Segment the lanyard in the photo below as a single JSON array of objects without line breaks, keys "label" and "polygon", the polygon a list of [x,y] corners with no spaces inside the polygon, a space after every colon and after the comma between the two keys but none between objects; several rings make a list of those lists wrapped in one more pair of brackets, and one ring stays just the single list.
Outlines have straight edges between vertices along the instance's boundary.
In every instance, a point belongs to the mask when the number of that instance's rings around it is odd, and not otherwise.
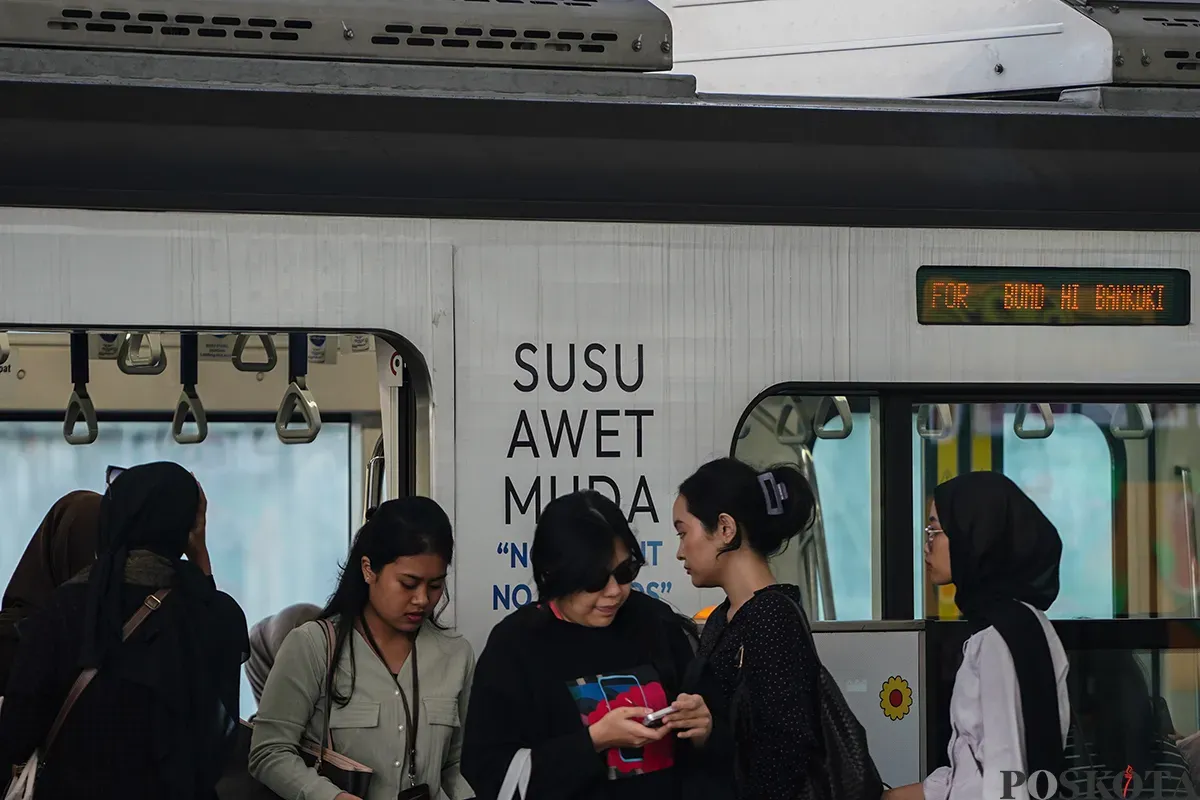
[{"label": "lanyard", "polygon": [[417,779],[416,763],[417,755],[416,743],[420,701],[417,650],[414,638],[410,655],[412,665],[413,701],[411,709],[406,695],[400,684],[398,675],[392,673],[363,615],[360,619],[364,633],[372,649],[388,671],[402,700],[408,734],[407,743],[408,776],[415,786]]}]

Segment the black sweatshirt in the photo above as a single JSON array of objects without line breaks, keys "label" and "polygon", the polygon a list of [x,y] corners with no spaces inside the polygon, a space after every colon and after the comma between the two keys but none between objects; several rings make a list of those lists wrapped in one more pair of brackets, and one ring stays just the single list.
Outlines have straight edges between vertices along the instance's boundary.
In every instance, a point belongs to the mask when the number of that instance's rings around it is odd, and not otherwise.
[{"label": "black sweatshirt", "polygon": [[681,679],[694,651],[681,619],[664,603],[634,590],[609,627],[593,629],[557,619],[548,607],[531,605],[514,612],[494,628],[475,668],[465,731],[460,769],[480,800],[513,800],[496,797],[515,752],[523,747],[532,749],[532,771],[526,800],[671,800],[682,797],[683,773],[696,765],[695,745],[671,735],[640,750],[617,749],[596,753],[587,727],[604,716],[610,708],[626,705],[663,709],[678,695]]}]

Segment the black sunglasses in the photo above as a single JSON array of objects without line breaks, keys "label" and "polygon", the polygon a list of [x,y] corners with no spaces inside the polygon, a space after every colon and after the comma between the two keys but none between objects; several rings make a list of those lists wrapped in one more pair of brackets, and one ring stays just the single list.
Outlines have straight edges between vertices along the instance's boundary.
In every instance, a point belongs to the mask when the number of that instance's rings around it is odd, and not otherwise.
[{"label": "black sunglasses", "polygon": [[614,578],[619,585],[627,585],[636,580],[642,566],[641,562],[631,557],[610,571],[605,571],[602,575],[598,575],[596,579],[583,587],[584,591],[590,593],[597,593],[603,591],[608,584],[610,578]]}]

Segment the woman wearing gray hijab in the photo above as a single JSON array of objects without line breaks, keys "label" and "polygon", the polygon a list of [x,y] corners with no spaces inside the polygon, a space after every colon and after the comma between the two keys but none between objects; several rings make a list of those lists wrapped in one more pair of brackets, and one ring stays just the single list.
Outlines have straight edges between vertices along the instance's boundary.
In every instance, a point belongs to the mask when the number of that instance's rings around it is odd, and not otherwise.
[{"label": "woman wearing gray hijab", "polygon": [[245,666],[246,675],[251,687],[256,703],[260,702],[262,692],[278,651],[287,635],[296,628],[310,621],[317,619],[321,612],[321,608],[313,604],[301,603],[284,608],[276,614],[263,619],[250,630],[250,656]]}]

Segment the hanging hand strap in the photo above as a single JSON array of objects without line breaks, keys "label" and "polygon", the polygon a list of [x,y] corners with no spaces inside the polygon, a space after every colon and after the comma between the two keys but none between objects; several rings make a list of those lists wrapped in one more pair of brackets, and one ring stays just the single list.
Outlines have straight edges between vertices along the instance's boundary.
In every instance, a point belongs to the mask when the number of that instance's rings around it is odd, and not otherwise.
[{"label": "hanging hand strap", "polygon": [[[69,713],[82,693],[97,674],[97,668],[89,668],[82,671],[73,685],[58,714],[41,749],[43,760],[49,751]],[[149,615],[158,609],[171,590],[162,589],[146,597],[143,603],[124,625],[122,632],[122,641],[127,640]]]}]

